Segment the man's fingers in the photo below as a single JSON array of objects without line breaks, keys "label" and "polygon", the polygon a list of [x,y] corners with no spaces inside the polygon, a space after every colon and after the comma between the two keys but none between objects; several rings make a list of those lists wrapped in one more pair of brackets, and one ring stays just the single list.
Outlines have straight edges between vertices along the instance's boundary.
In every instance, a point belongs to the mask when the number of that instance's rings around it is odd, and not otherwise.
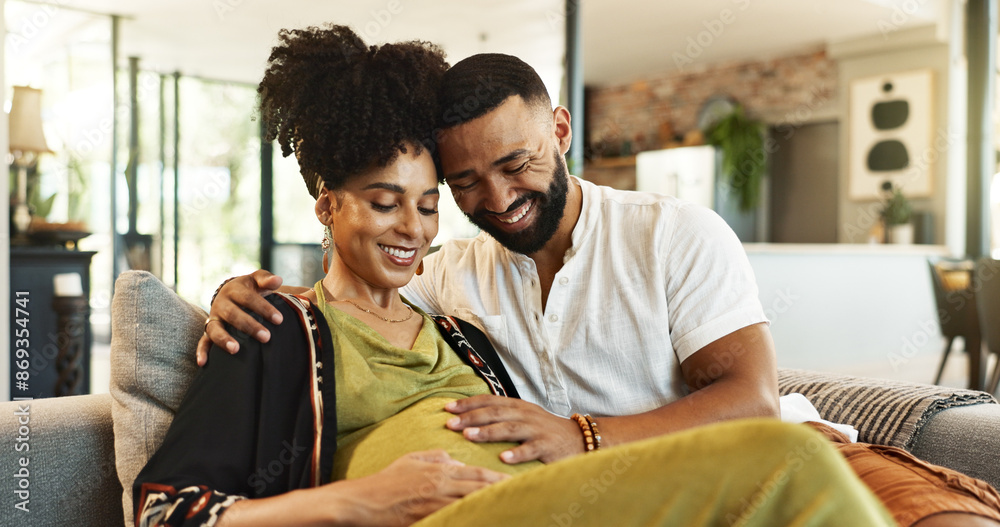
[{"label": "man's fingers", "polygon": [[267,301],[265,297],[255,294],[251,294],[242,298],[242,305],[266,319],[277,325],[281,323],[282,317],[277,308]]},{"label": "man's fingers", "polygon": [[478,427],[506,421],[522,420],[526,416],[524,412],[517,409],[495,405],[486,406],[469,410],[450,418],[446,422],[446,426],[450,429],[456,431],[460,431],[469,427]]},{"label": "man's fingers", "polygon": [[536,441],[529,441],[501,453],[500,458],[504,463],[512,465],[536,460],[540,460],[544,462],[549,462],[543,459],[545,453]]},{"label": "man's fingers", "polygon": [[506,405],[513,399],[492,395],[479,395],[453,401],[445,405],[445,410],[452,413],[459,414],[470,411],[489,406],[502,405]]},{"label": "man's fingers", "polygon": [[256,285],[257,288],[263,292],[272,292],[280,288],[283,282],[281,277],[273,274],[268,271],[263,269],[259,269],[250,275]]},{"label": "man's fingers", "polygon": [[[212,315],[216,314],[216,304],[220,310],[227,309],[230,305],[235,304],[241,308],[245,308],[259,315],[275,324],[281,324],[282,317],[276,307],[270,304],[263,295],[269,294],[274,291],[257,289],[255,282],[249,287],[225,290],[225,297],[221,292],[212,308]],[[242,331],[244,330],[236,324],[235,315],[231,320],[227,313],[217,314],[222,318]],[[273,276],[277,278],[280,286],[280,277]],[[236,309],[242,313],[243,309]]]},{"label": "man's fingers", "polygon": [[226,331],[222,321],[231,324],[235,329],[252,337],[261,342],[267,342],[270,337],[269,331],[251,315],[231,303],[225,302],[218,302],[212,308],[212,315],[222,320],[209,323],[206,328],[206,332],[214,343],[230,351],[235,351],[227,346],[229,341],[236,342]]},{"label": "man's fingers", "polygon": [[482,443],[501,442],[518,442],[530,440],[538,435],[532,434],[531,430],[523,423],[508,421],[503,421],[485,426],[475,426],[465,428],[462,432],[464,437],[470,441]]},{"label": "man's fingers", "polygon": [[[223,349],[230,353],[236,353],[239,349],[239,345],[235,339],[226,331],[225,327],[221,321],[213,320],[206,325],[205,330],[205,334],[211,342],[209,343],[208,348],[213,343]],[[205,352],[207,357],[208,349]],[[201,349],[199,341],[199,351]]]},{"label": "man's fingers", "polygon": [[[281,278],[264,270],[259,270],[250,275],[241,276],[230,280],[221,287],[212,305],[210,313],[210,322],[206,324],[205,333],[210,341],[231,353],[236,353],[239,349],[239,344],[226,330],[225,323],[261,342],[269,342],[270,332],[243,308],[261,316],[275,324],[282,323],[282,317],[277,309],[261,295],[268,294],[281,285]],[[196,354],[198,363],[202,366],[207,360],[207,356],[210,345],[201,340]]]},{"label": "man's fingers", "polygon": [[203,334],[198,341],[196,353],[196,362],[199,367],[203,367],[207,364],[208,352],[211,346],[211,341],[206,334]]}]

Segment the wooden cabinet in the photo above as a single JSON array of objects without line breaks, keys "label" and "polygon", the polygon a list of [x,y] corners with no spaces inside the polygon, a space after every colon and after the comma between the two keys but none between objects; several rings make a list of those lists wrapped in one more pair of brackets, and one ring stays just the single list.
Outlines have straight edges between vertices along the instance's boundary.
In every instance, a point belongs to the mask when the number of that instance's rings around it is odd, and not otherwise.
[{"label": "wooden cabinet", "polygon": [[[90,263],[94,252],[70,250],[54,247],[10,246],[10,269],[10,397],[45,398],[59,394],[66,395],[86,394],[90,392],[90,362],[92,335],[87,304],[90,292]],[[67,302],[61,299],[55,307],[54,275],[74,272],[80,274],[83,288],[83,299]],[[70,310],[69,316],[60,327],[57,309]],[[60,357],[60,346],[71,347],[71,354]],[[62,362],[62,367],[57,369],[57,362]],[[61,383],[62,389],[56,387]]]}]

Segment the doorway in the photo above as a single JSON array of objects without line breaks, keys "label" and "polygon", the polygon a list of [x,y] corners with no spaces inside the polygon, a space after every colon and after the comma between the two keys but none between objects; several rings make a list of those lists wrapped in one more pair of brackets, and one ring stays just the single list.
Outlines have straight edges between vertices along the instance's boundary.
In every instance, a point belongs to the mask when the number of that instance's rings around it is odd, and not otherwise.
[{"label": "doorway", "polygon": [[770,205],[769,209],[770,241],[776,243],[836,243],[838,234],[839,122],[833,121],[807,124],[797,127],[774,127],[769,131],[775,142],[775,150],[770,156]]}]

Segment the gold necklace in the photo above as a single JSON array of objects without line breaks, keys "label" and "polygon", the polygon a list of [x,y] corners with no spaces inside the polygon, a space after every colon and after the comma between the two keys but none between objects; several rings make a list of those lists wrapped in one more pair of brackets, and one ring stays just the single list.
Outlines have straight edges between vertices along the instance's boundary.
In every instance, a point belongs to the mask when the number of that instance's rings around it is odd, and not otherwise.
[{"label": "gold necklace", "polygon": [[409,314],[405,318],[396,320],[390,319],[382,316],[374,312],[359,305],[353,301],[348,299],[344,300],[357,308],[386,322],[393,323],[400,323],[405,322],[412,318],[414,310],[408,305],[404,303],[404,305],[409,309]]}]

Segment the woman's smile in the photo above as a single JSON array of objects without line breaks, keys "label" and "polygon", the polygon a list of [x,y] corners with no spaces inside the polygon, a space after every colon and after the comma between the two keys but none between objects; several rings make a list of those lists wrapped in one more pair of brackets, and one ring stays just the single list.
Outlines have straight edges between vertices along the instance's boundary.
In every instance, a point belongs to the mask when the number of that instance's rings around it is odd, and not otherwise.
[{"label": "woman's smile", "polygon": [[391,261],[399,265],[406,266],[412,265],[418,250],[414,248],[410,249],[394,246],[389,246],[381,244],[377,244],[380,249],[389,257]]}]

